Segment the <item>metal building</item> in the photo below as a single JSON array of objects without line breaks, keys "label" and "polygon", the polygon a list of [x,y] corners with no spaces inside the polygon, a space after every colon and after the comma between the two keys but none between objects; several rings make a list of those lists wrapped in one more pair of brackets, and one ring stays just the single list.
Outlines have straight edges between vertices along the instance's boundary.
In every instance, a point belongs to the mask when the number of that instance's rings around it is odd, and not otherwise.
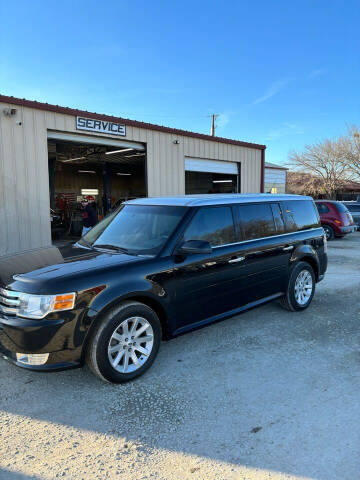
[{"label": "metal building", "polygon": [[268,162],[265,162],[265,168],[264,191],[266,193],[270,193],[277,194],[286,193],[287,173],[288,168]]},{"label": "metal building", "polygon": [[65,203],[73,216],[77,205],[86,194],[94,200],[99,209],[100,217],[123,200],[134,197],[172,195],[189,193],[264,192],[265,146],[256,144],[201,134],[105,115],[0,95],[0,255],[51,245],[51,209],[59,208],[59,201]]}]

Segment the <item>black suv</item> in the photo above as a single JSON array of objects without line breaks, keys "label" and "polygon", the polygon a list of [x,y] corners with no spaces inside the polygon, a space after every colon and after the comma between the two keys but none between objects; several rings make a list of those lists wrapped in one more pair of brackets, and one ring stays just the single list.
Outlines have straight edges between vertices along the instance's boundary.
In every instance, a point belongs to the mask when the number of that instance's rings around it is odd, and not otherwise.
[{"label": "black suv", "polygon": [[3,356],[20,366],[36,370],[55,370],[80,366],[86,362],[98,377],[111,382],[123,382],[139,376],[150,367],[158,352],[160,341],[239,313],[253,307],[278,298],[287,309],[300,312],[308,307],[313,297],[316,283],[322,279],[327,267],[326,241],[313,200],[309,197],[290,195],[234,195],[228,194],[139,199],[127,202],[97,225],[74,245],[61,248],[47,248],[0,259],[0,350]]}]

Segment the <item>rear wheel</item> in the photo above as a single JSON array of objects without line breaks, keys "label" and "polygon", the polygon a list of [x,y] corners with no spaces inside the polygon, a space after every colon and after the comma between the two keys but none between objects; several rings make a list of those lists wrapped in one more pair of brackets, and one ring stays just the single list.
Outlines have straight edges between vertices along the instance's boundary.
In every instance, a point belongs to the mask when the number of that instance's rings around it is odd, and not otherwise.
[{"label": "rear wheel", "polygon": [[306,309],[311,303],[315,290],[315,277],[313,269],[307,262],[300,262],[293,267],[290,275],[286,295],[280,300],[283,307],[291,311],[300,311]]},{"label": "rear wheel", "polygon": [[334,239],[335,235],[334,231],[332,227],[328,225],[323,225],[323,227],[327,240],[329,241]]},{"label": "rear wheel", "polygon": [[142,375],[152,364],[158,352],[161,339],[161,327],[159,319],[153,310],[146,305],[138,302],[124,302],[111,310],[103,319],[92,335],[87,353],[87,362],[92,371],[99,377],[104,380],[115,383],[123,383]]}]

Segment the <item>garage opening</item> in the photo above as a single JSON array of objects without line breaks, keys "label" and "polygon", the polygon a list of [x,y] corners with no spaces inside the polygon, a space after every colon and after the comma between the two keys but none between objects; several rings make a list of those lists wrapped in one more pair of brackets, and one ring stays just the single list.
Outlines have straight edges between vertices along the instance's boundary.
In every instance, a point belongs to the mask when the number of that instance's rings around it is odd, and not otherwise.
[{"label": "garage opening", "polygon": [[219,161],[202,159],[186,158],[185,161],[185,188],[186,194],[230,193],[240,193],[240,168],[241,164],[236,162]]},{"label": "garage opening", "polygon": [[83,215],[82,201],[86,198],[95,211],[99,220],[126,200],[147,196],[146,179],[146,150],[143,144],[103,138],[92,137],[84,135],[64,134],[57,132],[48,132],[48,143],[51,231],[53,240],[75,241],[81,236],[83,221]]}]

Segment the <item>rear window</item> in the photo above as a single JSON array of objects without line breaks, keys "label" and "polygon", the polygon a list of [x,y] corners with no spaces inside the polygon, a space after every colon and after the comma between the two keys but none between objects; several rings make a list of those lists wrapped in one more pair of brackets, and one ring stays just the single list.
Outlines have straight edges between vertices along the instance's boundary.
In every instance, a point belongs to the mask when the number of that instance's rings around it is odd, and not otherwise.
[{"label": "rear window", "polygon": [[339,212],[345,213],[348,212],[348,208],[343,204],[339,202],[335,202],[334,204]]},{"label": "rear window", "polygon": [[249,204],[247,205],[243,205],[236,207],[239,213],[242,231],[244,240],[248,240],[266,237],[274,235],[277,233],[274,221],[272,210],[270,204]]},{"label": "rear window", "polygon": [[183,237],[185,241],[190,240],[199,240],[208,241],[213,246],[220,246],[226,244],[234,243],[236,240],[234,223],[231,208],[229,207],[211,207],[209,208],[201,208],[195,215],[186,231]]},{"label": "rear window", "polygon": [[296,200],[292,201],[284,202],[284,209],[286,228],[287,232],[291,232],[295,231],[304,230],[317,227],[319,226],[319,218],[317,210],[314,204],[311,200]]}]

